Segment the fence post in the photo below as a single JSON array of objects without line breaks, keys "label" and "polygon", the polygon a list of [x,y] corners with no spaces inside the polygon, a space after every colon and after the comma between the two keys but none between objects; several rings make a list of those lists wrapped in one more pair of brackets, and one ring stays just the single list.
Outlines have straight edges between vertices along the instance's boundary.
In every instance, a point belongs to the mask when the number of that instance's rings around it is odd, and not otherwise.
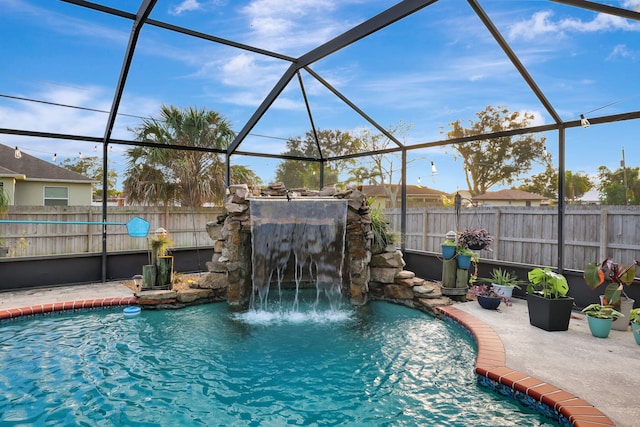
[{"label": "fence post", "polygon": [[495,215],[493,227],[494,227],[494,232],[493,237],[494,237],[492,245],[493,249],[493,259],[499,259],[499,246],[501,231],[501,209],[495,209]]},{"label": "fence post", "polygon": [[428,224],[428,211],[427,207],[424,207],[423,212],[423,231],[422,235],[423,237],[423,241],[421,250],[425,251],[429,249],[428,245],[428,241],[427,241],[429,233]]},{"label": "fence post", "polygon": [[[87,234],[86,251],[88,253],[90,253],[92,248],[92,226],[89,224],[87,224],[86,229]],[[90,205],[87,212],[87,220],[90,224],[92,221],[92,209]]]},{"label": "fence post", "polygon": [[600,209],[600,235],[599,244],[600,242],[599,251],[599,255],[598,260],[604,260],[608,256],[607,252],[608,248],[608,210],[604,209]]}]

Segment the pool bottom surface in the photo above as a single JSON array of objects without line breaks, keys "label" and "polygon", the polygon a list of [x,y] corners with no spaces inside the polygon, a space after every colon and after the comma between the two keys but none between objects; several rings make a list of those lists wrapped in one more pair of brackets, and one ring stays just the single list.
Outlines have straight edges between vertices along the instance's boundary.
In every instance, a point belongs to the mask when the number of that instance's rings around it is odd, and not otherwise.
[{"label": "pool bottom surface", "polygon": [[210,304],[173,311],[144,311],[136,317],[125,317],[121,310],[55,315],[0,324],[0,425],[93,425],[116,426],[139,425],[229,426],[336,425],[363,426],[517,426],[555,425],[537,414],[478,386],[473,368],[476,354],[473,342],[464,332],[412,309],[375,301],[362,308],[325,312],[232,314],[225,304]]}]

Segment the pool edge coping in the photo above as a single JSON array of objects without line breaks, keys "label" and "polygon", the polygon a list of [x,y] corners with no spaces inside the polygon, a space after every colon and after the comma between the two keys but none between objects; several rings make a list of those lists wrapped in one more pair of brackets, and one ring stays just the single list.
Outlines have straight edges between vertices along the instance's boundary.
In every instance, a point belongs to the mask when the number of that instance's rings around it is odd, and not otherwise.
[{"label": "pool edge coping", "polygon": [[489,325],[470,314],[453,306],[443,306],[435,308],[438,312],[467,329],[475,340],[478,349],[475,367],[475,371],[478,376],[499,384],[512,390],[514,395],[520,393],[532,399],[539,404],[546,405],[564,417],[574,427],[616,426],[616,424],[607,416],[593,405],[577,396],[539,379],[506,366],[506,353],[502,341],[498,335]]},{"label": "pool edge coping", "polygon": [[0,320],[13,319],[25,316],[44,314],[72,310],[88,309],[95,308],[133,305],[137,305],[137,298],[133,296],[128,297],[107,297],[94,299],[78,300],[41,304],[16,308],[12,308],[0,310]]}]

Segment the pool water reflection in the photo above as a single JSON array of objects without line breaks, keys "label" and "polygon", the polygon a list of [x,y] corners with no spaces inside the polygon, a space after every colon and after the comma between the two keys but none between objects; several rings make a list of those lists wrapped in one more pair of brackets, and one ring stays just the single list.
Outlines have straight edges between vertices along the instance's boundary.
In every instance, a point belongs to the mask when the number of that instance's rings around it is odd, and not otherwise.
[{"label": "pool water reflection", "polygon": [[143,311],[139,316],[126,318],[120,311],[97,311],[41,317],[0,323],[0,425],[93,425],[116,426],[140,425],[187,426],[279,426],[283,425],[352,426],[528,426],[553,425],[550,421],[478,386],[473,369],[476,354],[472,340],[459,329],[412,309],[375,301],[361,308],[345,308],[330,316],[310,310],[303,314],[264,317],[229,313],[226,304],[209,304],[173,311]]}]

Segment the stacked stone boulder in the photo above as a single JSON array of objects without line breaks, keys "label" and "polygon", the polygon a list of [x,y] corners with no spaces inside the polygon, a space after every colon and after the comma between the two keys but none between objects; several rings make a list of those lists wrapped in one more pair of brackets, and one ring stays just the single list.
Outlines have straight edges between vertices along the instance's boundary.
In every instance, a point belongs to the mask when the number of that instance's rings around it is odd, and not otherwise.
[{"label": "stacked stone boulder", "polygon": [[277,197],[281,198],[314,197],[326,197],[348,199],[345,256],[346,267],[343,273],[342,291],[355,306],[365,304],[369,298],[393,302],[435,314],[435,306],[452,304],[448,298],[441,295],[439,284],[425,281],[416,277],[414,273],[406,270],[402,252],[393,245],[377,250],[376,254],[372,255],[373,232],[370,207],[365,194],[354,188],[339,192],[332,188],[315,191],[303,189],[287,189],[281,184],[273,184],[266,188],[250,190],[247,185],[232,185],[224,204],[226,214],[207,224],[207,232],[214,242],[214,253],[211,261],[207,263],[209,274],[196,286],[214,291],[219,295],[226,294],[226,298],[231,309],[243,309],[247,307],[251,296],[251,240],[250,197]]},{"label": "stacked stone boulder", "polygon": [[372,299],[383,300],[421,310],[437,316],[436,308],[438,306],[453,304],[449,298],[441,294],[441,285],[437,282],[429,282],[416,276],[414,272],[406,270],[402,252],[393,245],[389,245],[380,252],[372,256],[370,265],[371,277],[369,285]]}]

